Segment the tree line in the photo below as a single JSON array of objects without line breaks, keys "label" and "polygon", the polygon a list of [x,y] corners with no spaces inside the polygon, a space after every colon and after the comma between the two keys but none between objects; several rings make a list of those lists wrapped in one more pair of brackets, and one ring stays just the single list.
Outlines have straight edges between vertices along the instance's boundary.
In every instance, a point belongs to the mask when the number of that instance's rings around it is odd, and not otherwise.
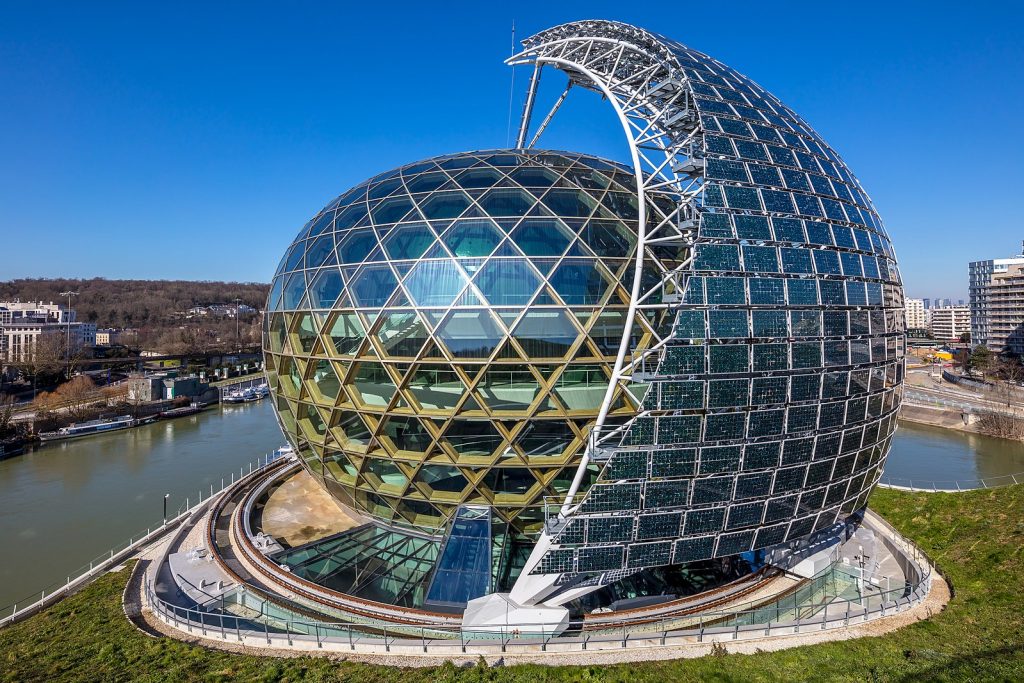
[{"label": "tree line", "polygon": [[204,281],[158,280],[117,280],[95,278],[91,279],[18,279],[0,283],[0,301],[9,301],[17,298],[23,301],[41,301],[67,304],[67,300],[59,295],[65,291],[75,291],[79,294],[71,301],[79,321],[95,323],[99,328],[140,328],[151,327],[164,328],[175,326],[179,319],[174,313],[182,313],[195,306],[223,303],[233,303],[236,298],[244,304],[259,310],[264,308],[269,291],[269,284]]}]

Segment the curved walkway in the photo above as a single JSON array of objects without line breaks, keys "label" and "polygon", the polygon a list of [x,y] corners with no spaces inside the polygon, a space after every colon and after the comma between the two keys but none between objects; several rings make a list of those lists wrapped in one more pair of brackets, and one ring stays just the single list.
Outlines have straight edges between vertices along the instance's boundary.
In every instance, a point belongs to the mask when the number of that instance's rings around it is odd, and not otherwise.
[{"label": "curved walkway", "polygon": [[[698,638],[694,636],[669,637],[663,644],[659,638],[630,638],[612,643],[591,643],[588,648],[571,650],[551,641],[544,650],[540,644],[516,646],[510,643],[502,653],[496,643],[489,648],[467,645],[463,651],[457,643],[442,651],[436,647],[425,653],[419,641],[392,641],[390,645],[367,646],[358,642],[351,646],[326,640],[287,638],[282,634],[241,633],[228,630],[223,634],[214,628],[188,630],[181,621],[175,628],[172,620],[154,612],[146,602],[140,617],[147,632],[155,632],[187,642],[229,652],[284,657],[318,654],[329,658],[382,665],[423,667],[440,665],[449,661],[458,666],[471,665],[483,658],[490,665],[501,664],[596,665],[702,657],[717,652],[753,654],[759,651],[774,651],[819,643],[882,635],[931,617],[943,609],[951,597],[950,587],[940,575],[933,573],[934,578],[930,592],[924,600],[901,612],[860,623],[840,619],[825,629],[820,624],[772,626],[766,637],[764,627],[741,630],[735,639],[731,633],[719,633]],[[144,569],[137,567],[129,585],[139,590]]]}]

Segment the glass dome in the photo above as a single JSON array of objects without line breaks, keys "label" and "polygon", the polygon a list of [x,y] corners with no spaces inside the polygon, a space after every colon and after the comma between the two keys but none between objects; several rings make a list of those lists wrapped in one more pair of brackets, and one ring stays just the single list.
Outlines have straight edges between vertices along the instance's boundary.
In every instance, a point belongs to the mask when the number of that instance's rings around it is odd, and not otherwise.
[{"label": "glass dome", "polygon": [[[310,471],[342,502],[381,521],[440,530],[459,504],[484,504],[519,533],[540,531],[545,496],[564,496],[580,462],[588,432],[604,396],[626,320],[637,226],[637,193],[630,168],[577,153],[501,150],[450,155],[420,162],[371,178],[333,201],[302,228],[276,270],[269,299],[264,352],[279,421]],[[665,334],[672,322],[651,310],[636,322],[632,348],[645,349],[655,327]],[[612,402],[611,422],[634,416],[639,399],[624,391]],[[680,263],[681,248],[663,248],[649,254],[670,268]]]}]

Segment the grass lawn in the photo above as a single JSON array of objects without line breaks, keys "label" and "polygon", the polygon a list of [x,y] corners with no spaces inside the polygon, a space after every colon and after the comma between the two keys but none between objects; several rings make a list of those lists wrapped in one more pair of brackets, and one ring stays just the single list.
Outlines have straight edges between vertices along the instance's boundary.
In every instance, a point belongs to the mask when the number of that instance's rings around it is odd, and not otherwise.
[{"label": "grass lawn", "polygon": [[444,666],[430,669],[398,669],[312,658],[274,659],[224,653],[165,639],[155,640],[138,633],[122,614],[120,597],[128,572],[106,575],[80,593],[23,622],[0,631],[0,681],[348,681],[361,682],[530,681],[708,681],[1020,681],[1024,680],[1024,487],[1020,486],[957,494],[919,494],[878,489],[870,505],[927,551],[951,580],[956,594],[946,611],[887,636],[801,647],[774,653],[711,656],[700,659],[598,667],[552,667],[528,665],[500,668]]}]

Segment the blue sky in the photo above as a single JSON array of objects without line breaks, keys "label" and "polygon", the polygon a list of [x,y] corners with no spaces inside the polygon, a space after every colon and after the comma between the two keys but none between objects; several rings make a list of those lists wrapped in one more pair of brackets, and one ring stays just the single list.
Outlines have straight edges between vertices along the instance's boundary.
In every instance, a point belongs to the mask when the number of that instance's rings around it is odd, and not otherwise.
[{"label": "blue sky", "polygon": [[[1024,9],[1006,4],[890,3],[682,3],[650,9],[620,3],[367,3],[358,10],[339,3],[4,3],[0,12],[0,277],[98,276],[267,281],[296,230],[328,200],[370,175],[430,155],[506,145],[511,69],[505,66],[513,19],[519,38],[564,21],[585,18],[614,18],[672,36],[746,73],[801,114],[841,153],[873,197],[896,246],[909,296],[965,297],[967,260],[1019,254],[1024,228],[1021,194],[1024,187],[1024,39]],[[577,92],[540,145],[623,158],[621,132],[595,96]],[[543,84],[540,108],[554,98],[564,82],[551,71]],[[514,118],[518,117],[528,72],[517,71]]]}]

